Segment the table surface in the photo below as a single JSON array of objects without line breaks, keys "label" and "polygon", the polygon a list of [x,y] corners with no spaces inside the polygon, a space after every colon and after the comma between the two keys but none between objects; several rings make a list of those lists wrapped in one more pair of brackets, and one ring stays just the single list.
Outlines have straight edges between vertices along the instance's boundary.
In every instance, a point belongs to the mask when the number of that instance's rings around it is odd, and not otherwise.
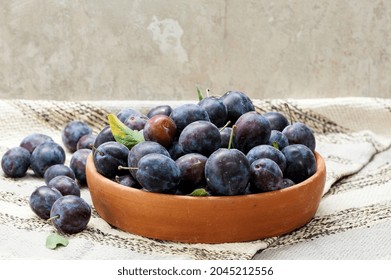
[{"label": "table surface", "polygon": [[[334,99],[291,99],[253,100],[259,113],[275,110],[288,114],[285,104],[288,104],[294,121],[303,121],[314,130],[317,141],[316,150],[326,159],[327,179],[323,197],[315,217],[306,225],[287,235],[249,242],[218,244],[186,244],[148,239],[113,228],[100,218],[94,209],[91,220],[86,230],[78,234],[67,236],[70,242],[68,246],[51,251],[45,247],[46,236],[55,231],[52,225],[34,215],[28,205],[28,198],[35,188],[44,184],[43,179],[36,177],[30,169],[25,177],[18,179],[7,178],[0,170],[0,259],[391,259],[391,167],[391,100],[376,98],[338,98]],[[62,146],[61,131],[67,122],[77,119],[87,122],[97,134],[107,123],[107,113],[117,113],[121,108],[132,108],[144,111],[158,104],[169,104],[174,107],[180,104],[196,101],[157,101],[153,102],[127,101],[89,101],[77,102],[38,100],[0,100],[1,118],[0,135],[0,155],[4,154],[8,149],[18,145],[25,136],[35,132],[47,134]],[[80,195],[92,206],[88,189],[85,185]],[[72,154],[67,151],[65,164],[69,164]]]}]

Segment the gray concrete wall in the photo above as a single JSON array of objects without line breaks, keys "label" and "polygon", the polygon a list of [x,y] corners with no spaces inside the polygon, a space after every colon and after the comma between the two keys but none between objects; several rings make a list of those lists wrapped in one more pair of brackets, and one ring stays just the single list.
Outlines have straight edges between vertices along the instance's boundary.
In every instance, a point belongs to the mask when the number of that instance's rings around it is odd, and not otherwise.
[{"label": "gray concrete wall", "polygon": [[0,98],[15,98],[73,100],[138,99],[142,100],[195,99],[195,86],[211,88],[213,94],[219,95],[228,90],[236,89],[244,91],[253,98],[287,98],[350,96],[366,96],[391,97],[391,1],[383,0],[276,1],[242,0],[197,0],[189,1],[167,0],[132,1],[120,0],[106,1],[0,0]]}]

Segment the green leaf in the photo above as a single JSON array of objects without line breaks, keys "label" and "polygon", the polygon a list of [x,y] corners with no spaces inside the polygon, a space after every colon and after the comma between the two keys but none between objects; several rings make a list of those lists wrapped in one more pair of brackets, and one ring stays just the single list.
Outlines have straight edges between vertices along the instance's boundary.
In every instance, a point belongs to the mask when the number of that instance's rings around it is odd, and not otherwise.
[{"label": "green leaf", "polygon": [[273,147],[279,150],[279,146],[277,142],[275,141],[273,141],[272,144]]},{"label": "green leaf", "polygon": [[199,101],[202,101],[200,100],[204,99],[204,97],[199,87],[196,87],[197,91],[197,93]]},{"label": "green leaf", "polygon": [[207,196],[210,194],[203,188],[200,188],[196,189],[191,193],[190,192],[189,196]]},{"label": "green leaf", "polygon": [[49,235],[46,240],[46,247],[53,250],[57,248],[59,245],[66,246],[69,244],[69,241],[64,237],[56,233],[53,233]]},{"label": "green leaf", "polygon": [[109,113],[108,118],[109,124],[113,135],[116,141],[123,144],[130,149],[131,148],[135,145],[141,142],[145,141],[145,140],[142,133],[138,131],[129,128],[123,123],[114,115]]}]

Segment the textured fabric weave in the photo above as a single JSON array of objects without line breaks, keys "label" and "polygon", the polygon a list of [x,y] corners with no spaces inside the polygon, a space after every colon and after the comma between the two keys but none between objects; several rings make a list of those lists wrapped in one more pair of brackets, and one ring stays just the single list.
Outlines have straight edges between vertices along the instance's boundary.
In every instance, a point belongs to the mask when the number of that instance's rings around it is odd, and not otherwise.
[{"label": "textured fabric weave", "polygon": [[[0,179],[0,259],[199,259],[306,258],[337,258],[342,252],[332,249],[328,252],[317,252],[308,248],[334,248],[333,244],[341,246],[338,237],[360,238],[360,229],[367,235],[372,230],[378,234],[391,231],[391,165],[390,161],[391,131],[391,99],[360,98],[341,98],[335,99],[281,100],[253,100],[259,113],[276,110],[291,116],[293,121],[302,121],[311,127],[316,134],[317,144],[316,150],[325,158],[327,170],[327,180],[321,204],[314,218],[305,226],[287,235],[250,242],[218,244],[186,244],[148,239],[112,228],[93,210],[92,218],[86,230],[78,234],[69,236],[70,242],[68,246],[55,251],[45,248],[45,239],[50,233],[55,231],[52,225],[34,215],[28,204],[28,198],[35,188],[44,184],[44,180],[34,176],[30,169],[24,178],[18,179],[5,178],[1,170]],[[126,106],[144,111],[157,104],[168,104],[175,106],[183,102],[137,102],[133,101],[81,102],[14,100],[1,100],[0,105],[0,153],[1,157],[9,148],[17,146],[24,137],[34,132],[47,134],[61,145],[61,130],[70,120],[81,120],[87,122],[96,134],[107,123],[107,113],[115,113]],[[378,246],[381,253],[365,255],[365,251],[343,255],[347,258],[389,258],[390,254],[388,250],[381,251],[383,236],[379,236],[380,242],[370,247]],[[81,196],[93,205],[87,188],[83,187]],[[332,244],[323,244],[331,237],[335,238]],[[67,152],[66,165],[70,160],[72,155]]]}]

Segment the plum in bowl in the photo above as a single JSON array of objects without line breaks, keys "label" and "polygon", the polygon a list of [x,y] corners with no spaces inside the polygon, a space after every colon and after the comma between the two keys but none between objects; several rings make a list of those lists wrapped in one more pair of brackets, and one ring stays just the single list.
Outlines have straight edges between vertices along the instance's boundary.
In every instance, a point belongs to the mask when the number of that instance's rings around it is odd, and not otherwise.
[{"label": "plum in bowl", "polygon": [[311,220],[317,211],[322,195],[326,177],[326,170],[324,160],[319,153],[315,152],[317,172],[302,182],[284,189],[262,193],[230,196],[211,196],[197,197],[181,195],[154,193],[134,188],[124,186],[97,173],[91,154],[87,159],[86,170],[87,181],[94,207],[100,216],[111,225],[121,230],[145,237],[162,240],[190,243],[218,243],[251,241],[285,234],[303,226]]}]

